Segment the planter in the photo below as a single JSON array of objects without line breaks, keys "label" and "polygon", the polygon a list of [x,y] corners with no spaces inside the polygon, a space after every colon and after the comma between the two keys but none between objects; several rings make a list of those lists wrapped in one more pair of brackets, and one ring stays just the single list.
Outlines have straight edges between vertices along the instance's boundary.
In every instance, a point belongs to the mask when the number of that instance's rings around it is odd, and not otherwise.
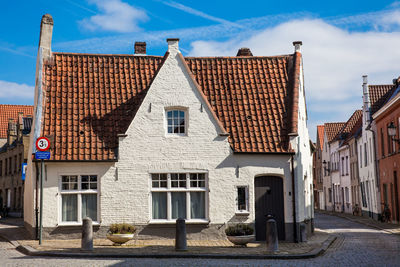
[{"label": "planter", "polygon": [[114,242],[114,245],[121,245],[127,242],[132,239],[133,239],[134,235],[135,234],[108,234],[107,237],[107,239],[112,240],[110,241]]},{"label": "planter", "polygon": [[227,236],[228,240],[234,244],[238,246],[246,247],[248,243],[254,240],[255,239],[255,235],[246,235],[242,236]]}]

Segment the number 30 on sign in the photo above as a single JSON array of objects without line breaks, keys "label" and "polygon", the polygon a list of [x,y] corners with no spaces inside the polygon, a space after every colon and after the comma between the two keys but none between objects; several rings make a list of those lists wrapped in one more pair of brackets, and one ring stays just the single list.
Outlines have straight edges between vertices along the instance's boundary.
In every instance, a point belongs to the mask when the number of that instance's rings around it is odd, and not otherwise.
[{"label": "number 30 on sign", "polygon": [[48,138],[44,137],[39,137],[36,142],[36,146],[37,150],[42,151],[47,151],[50,147],[50,142]]}]

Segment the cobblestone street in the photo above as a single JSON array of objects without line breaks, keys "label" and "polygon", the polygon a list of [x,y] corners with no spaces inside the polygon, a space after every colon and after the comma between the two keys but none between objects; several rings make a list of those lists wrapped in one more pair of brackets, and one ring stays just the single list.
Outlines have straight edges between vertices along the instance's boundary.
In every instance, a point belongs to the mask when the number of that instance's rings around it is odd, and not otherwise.
[{"label": "cobblestone street", "polygon": [[400,236],[388,233],[384,231],[374,229],[358,223],[334,216],[323,214],[316,214],[316,227],[338,236],[336,240],[324,255],[314,259],[300,260],[228,260],[206,259],[111,259],[102,258],[94,259],[55,258],[29,257],[24,255],[16,251],[12,245],[4,241],[0,241],[0,250],[1,266],[73,266],[180,266],[400,266]]}]

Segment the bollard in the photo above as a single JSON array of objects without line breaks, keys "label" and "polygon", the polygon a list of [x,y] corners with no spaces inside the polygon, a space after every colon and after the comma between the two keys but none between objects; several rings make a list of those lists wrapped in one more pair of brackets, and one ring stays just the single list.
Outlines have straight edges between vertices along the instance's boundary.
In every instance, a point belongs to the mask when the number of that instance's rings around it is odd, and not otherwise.
[{"label": "bollard", "polygon": [[175,250],[178,251],[187,251],[187,247],[186,228],[185,219],[179,218],[176,221],[176,227],[175,246]]},{"label": "bollard", "polygon": [[268,221],[267,219],[266,230],[266,236],[267,250],[270,252],[277,252],[278,250],[278,237],[277,226],[276,221],[272,218],[269,217]]},{"label": "bollard", "polygon": [[93,236],[92,219],[88,217],[87,217],[83,219],[82,227],[82,231],[81,250],[84,251],[93,251]]},{"label": "bollard", "polygon": [[307,242],[307,236],[306,225],[303,223],[301,223],[300,226],[300,234],[301,242]]}]

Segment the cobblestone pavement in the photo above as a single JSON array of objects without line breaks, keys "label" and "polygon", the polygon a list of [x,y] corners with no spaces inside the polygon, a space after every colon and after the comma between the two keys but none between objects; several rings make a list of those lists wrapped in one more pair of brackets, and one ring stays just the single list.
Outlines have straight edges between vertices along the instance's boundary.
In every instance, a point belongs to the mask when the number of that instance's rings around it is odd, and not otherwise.
[{"label": "cobblestone pavement", "polygon": [[28,257],[18,252],[8,243],[0,240],[0,266],[142,266],[140,267],[149,266],[350,266],[354,267],[359,266],[400,266],[400,237],[381,230],[377,230],[361,224],[338,217],[325,214],[317,214],[315,222],[317,227],[321,229],[337,235],[338,238],[324,255],[314,259],[300,260],[228,260],[206,259],[103,259],[105,258],[90,259],[56,258],[34,257]]}]

